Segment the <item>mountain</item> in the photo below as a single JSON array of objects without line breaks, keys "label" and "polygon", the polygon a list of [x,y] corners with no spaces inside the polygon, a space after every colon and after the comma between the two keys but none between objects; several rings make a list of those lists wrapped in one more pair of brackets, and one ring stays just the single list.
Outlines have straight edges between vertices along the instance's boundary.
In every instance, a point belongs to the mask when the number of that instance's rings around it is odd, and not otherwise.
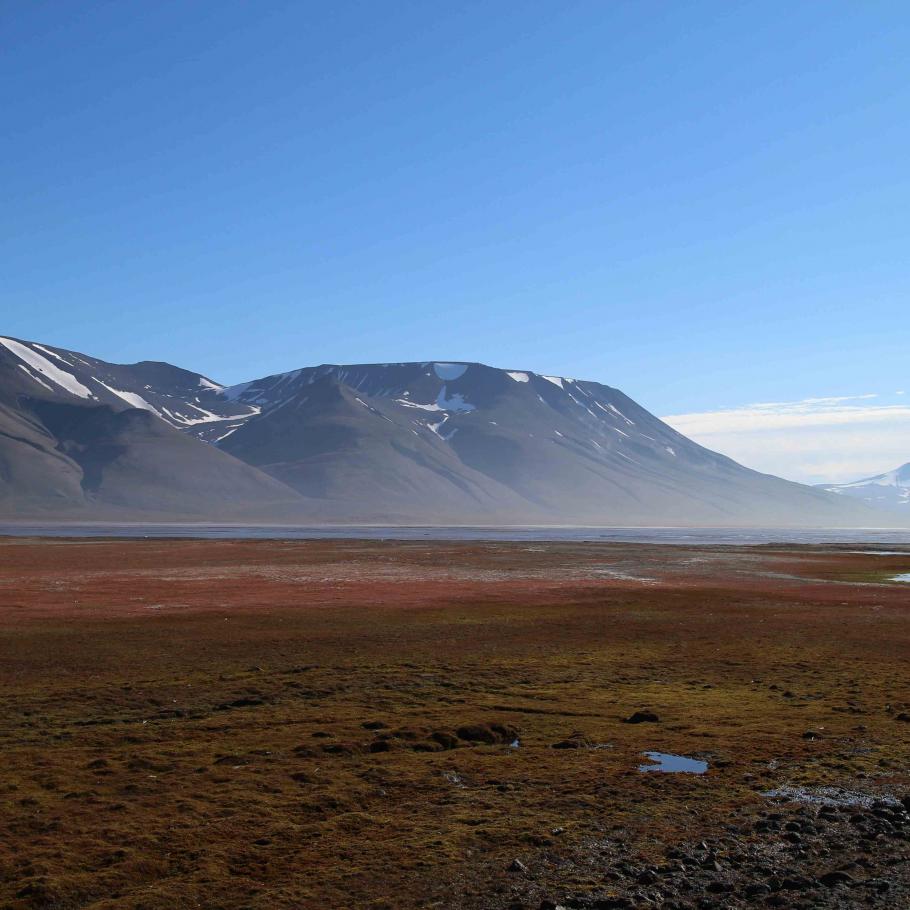
[{"label": "mountain", "polygon": [[304,512],[301,497],[278,481],[182,431],[192,427],[202,436],[208,427],[230,425],[235,416],[248,416],[253,410],[217,395],[221,388],[203,377],[165,364],[145,362],[129,366],[113,365],[69,351],[0,337],[0,514],[5,518],[57,517],[78,520],[248,520],[281,516],[299,519]]},{"label": "mountain", "polygon": [[889,510],[910,519],[910,462],[894,470],[852,483],[833,485],[823,485],[822,488],[826,491],[855,499],[875,508]]},{"label": "mountain", "polygon": [[41,397],[67,395],[76,400],[108,404],[117,409],[131,407],[146,410],[178,429],[192,428],[195,435],[210,441],[229,430],[236,419],[241,421],[259,412],[257,407],[235,402],[222,395],[223,387],[204,376],[161,362],[145,361],[129,365],[111,364],[86,355],[35,343],[0,337],[0,369],[5,368],[0,387],[0,396],[20,394]]},{"label": "mountain", "polygon": [[880,515],[847,498],[754,472],[685,438],[618,390],[598,383],[469,363],[438,362],[317,366],[225,387],[200,374],[155,361],[121,366],[51,346],[0,338],[0,511],[4,516],[88,514],[214,520],[254,520],[339,523],[792,526],[852,526],[880,523]]},{"label": "mountain", "polygon": [[224,399],[260,409],[219,440],[218,447],[278,478],[316,504],[318,517],[357,522],[589,524],[594,525],[826,525],[875,524],[869,513],[821,491],[754,472],[685,438],[618,390],[597,383],[468,363],[425,362],[363,365],[326,365],[279,374],[222,390]]}]

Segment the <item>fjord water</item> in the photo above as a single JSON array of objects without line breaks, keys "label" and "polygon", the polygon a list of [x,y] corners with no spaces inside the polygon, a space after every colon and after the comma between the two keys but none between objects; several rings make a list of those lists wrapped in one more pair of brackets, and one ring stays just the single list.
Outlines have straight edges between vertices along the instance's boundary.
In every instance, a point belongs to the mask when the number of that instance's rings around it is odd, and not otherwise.
[{"label": "fjord water", "polygon": [[355,539],[412,541],[416,540],[614,542],[623,543],[697,545],[732,545],[791,544],[820,545],[829,544],[910,545],[910,529],[892,529],[860,528],[853,529],[719,528],[605,528],[577,527],[508,527],[330,526],[235,525],[227,524],[149,524],[0,522],[0,536],[50,537],[249,539]]}]

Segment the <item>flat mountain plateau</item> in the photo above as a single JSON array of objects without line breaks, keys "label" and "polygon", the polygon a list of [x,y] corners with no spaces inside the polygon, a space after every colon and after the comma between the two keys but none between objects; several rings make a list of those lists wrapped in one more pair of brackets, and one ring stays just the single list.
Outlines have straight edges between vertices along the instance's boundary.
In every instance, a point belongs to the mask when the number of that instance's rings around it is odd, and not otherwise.
[{"label": "flat mountain plateau", "polygon": [[[276,910],[282,908],[572,908],[897,907],[910,903],[910,797],[909,589],[890,577],[910,570],[910,553],[882,555],[856,547],[703,548],[602,544],[54,540],[0,539],[3,801],[0,816],[0,906],[11,908]],[[648,750],[706,761],[706,774],[641,772]]]}]

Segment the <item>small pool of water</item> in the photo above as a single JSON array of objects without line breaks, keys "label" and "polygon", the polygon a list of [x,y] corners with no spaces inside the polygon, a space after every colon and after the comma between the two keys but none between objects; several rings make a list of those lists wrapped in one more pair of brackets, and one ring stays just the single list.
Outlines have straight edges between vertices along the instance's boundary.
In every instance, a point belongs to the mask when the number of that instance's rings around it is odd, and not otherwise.
[{"label": "small pool of water", "polygon": [[705,774],[708,769],[708,762],[679,755],[650,751],[643,753],[653,764],[643,764],[639,766],[639,770],[645,772],[682,773]]},{"label": "small pool of water", "polygon": [[908,583],[910,583],[910,573],[902,573],[892,577],[893,581]]}]

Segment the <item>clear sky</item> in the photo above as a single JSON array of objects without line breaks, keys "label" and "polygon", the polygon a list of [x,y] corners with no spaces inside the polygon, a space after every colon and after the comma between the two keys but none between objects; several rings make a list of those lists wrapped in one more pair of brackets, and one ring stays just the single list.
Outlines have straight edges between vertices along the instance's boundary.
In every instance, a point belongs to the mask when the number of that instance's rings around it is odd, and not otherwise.
[{"label": "clear sky", "polygon": [[[850,479],[910,460],[910,411],[896,394],[905,387],[910,261],[910,9],[905,2],[457,2],[135,2],[52,3],[0,0],[0,193],[0,333],[85,351],[109,360],[165,359],[229,383],[313,363],[441,359],[468,360],[604,381],[748,464],[804,480]],[[805,400],[878,396],[818,405]]]}]

